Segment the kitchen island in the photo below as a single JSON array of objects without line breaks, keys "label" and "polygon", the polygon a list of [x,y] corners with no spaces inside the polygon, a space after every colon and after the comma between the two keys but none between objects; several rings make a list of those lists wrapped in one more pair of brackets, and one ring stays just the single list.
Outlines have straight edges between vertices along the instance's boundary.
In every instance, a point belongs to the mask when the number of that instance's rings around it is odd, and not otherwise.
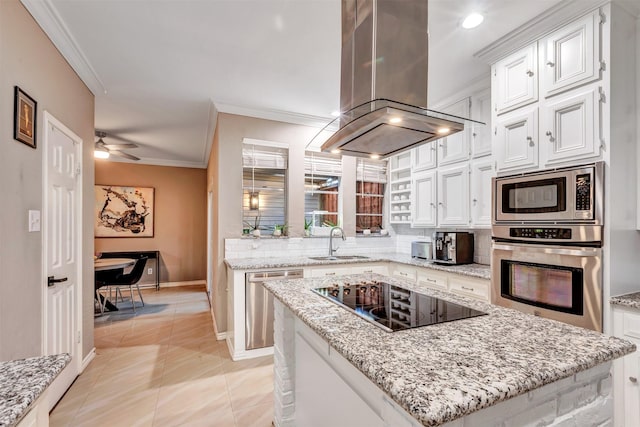
[{"label": "kitchen island", "polygon": [[[447,424],[458,426],[477,425],[524,425],[543,419],[545,424],[599,425],[613,418],[610,369],[612,360],[634,351],[636,347],[629,342],[547,319],[542,319],[461,296],[435,290],[399,279],[372,274],[326,278],[316,278],[271,282],[264,285],[276,296],[275,377],[275,421],[277,427],[301,425],[433,426]],[[488,314],[483,316],[390,333],[383,330],[332,302],[312,292],[312,288],[371,280],[383,282],[461,304]]]}]

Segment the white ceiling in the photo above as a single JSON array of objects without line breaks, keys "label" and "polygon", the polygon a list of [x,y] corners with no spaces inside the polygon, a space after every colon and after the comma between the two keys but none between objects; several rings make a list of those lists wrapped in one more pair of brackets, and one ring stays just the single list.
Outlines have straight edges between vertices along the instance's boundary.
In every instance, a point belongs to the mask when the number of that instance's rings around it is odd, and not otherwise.
[{"label": "white ceiling", "polygon": [[[340,6],[339,0],[49,0],[22,0],[56,45],[96,96],[95,126],[111,135],[104,142],[131,141],[140,146],[127,152],[142,158],[143,163],[205,167],[214,124],[213,105],[220,111],[305,124],[318,124],[330,120],[330,113],[339,106]],[[472,55],[478,51],[559,2],[555,0],[430,0],[430,47],[429,102],[435,104],[483,75],[488,77],[489,66]],[[485,14],[485,22],[475,30],[463,30],[459,23],[472,10]]]}]

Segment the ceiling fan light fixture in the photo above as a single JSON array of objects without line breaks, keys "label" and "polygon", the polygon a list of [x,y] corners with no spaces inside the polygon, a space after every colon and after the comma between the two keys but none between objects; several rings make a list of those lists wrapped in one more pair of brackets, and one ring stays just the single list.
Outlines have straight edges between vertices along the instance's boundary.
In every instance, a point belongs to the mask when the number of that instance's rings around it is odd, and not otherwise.
[{"label": "ceiling fan light fixture", "polygon": [[101,159],[108,159],[110,155],[110,153],[109,152],[105,150],[95,149],[94,152],[94,158]]}]

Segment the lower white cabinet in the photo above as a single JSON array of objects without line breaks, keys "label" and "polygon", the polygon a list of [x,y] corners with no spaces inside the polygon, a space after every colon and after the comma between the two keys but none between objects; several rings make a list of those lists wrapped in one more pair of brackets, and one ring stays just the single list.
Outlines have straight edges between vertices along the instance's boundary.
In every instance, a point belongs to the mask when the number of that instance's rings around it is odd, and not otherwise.
[{"label": "lower white cabinet", "polygon": [[488,301],[490,300],[490,281],[486,280],[456,275],[450,275],[448,282],[448,291],[452,293],[481,300]]},{"label": "lower white cabinet", "polygon": [[17,427],[49,427],[48,398],[48,394],[46,389],[32,404],[31,407],[27,413],[20,421],[17,425]]},{"label": "lower white cabinet", "polygon": [[469,175],[470,171],[469,164],[466,163],[460,166],[456,166],[438,170],[437,178],[438,212],[438,224],[442,226],[462,225],[466,226],[470,224],[469,209]]},{"label": "lower white cabinet", "polygon": [[324,267],[305,269],[304,273],[304,277],[320,277],[337,276],[351,274],[351,268],[343,266],[342,265],[338,266],[335,265],[328,268]]},{"label": "lower white cabinet", "polygon": [[[614,387],[614,426],[619,427],[636,427],[640,425],[640,352],[637,351],[614,361],[613,377]],[[631,341],[640,349],[640,310],[616,305],[613,309],[613,335]]]},{"label": "lower white cabinet", "polygon": [[447,275],[431,270],[423,269],[417,270],[417,284],[425,286],[434,289],[446,291],[448,288],[448,284]]},{"label": "lower white cabinet", "polygon": [[365,274],[369,273],[374,274],[388,275],[388,270],[389,270],[387,265],[378,264],[354,264],[351,269],[351,274]]},{"label": "lower white cabinet", "polygon": [[410,266],[395,264],[392,268],[392,276],[398,277],[412,282],[416,282],[416,268]]}]

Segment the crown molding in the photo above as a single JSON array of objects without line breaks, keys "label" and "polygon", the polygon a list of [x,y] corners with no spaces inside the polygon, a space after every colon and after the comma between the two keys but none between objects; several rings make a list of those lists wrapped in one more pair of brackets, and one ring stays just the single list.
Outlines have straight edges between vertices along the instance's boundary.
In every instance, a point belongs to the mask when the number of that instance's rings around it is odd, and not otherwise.
[{"label": "crown molding", "polygon": [[503,57],[536,40],[574,19],[607,3],[609,1],[597,0],[564,0],[507,34],[472,55],[488,64],[492,64]]},{"label": "crown molding", "polygon": [[76,41],[56,9],[51,0],[20,0],[25,7],[52,42],[73,69],[88,88],[95,95],[102,94],[106,94],[105,86]]},{"label": "crown molding", "polygon": [[138,161],[135,161],[123,158],[119,158],[115,156],[111,156],[107,159],[98,159],[94,161],[103,161],[123,163],[127,163],[137,165],[163,166],[172,167],[192,168],[201,169],[207,169],[208,166],[206,162],[196,162],[173,160],[153,158],[142,158]]},{"label": "crown molding", "polygon": [[263,119],[276,121],[319,128],[323,128],[335,118],[316,116],[271,109],[261,109],[225,103],[217,102],[214,104],[218,112],[223,113],[233,114]]}]

